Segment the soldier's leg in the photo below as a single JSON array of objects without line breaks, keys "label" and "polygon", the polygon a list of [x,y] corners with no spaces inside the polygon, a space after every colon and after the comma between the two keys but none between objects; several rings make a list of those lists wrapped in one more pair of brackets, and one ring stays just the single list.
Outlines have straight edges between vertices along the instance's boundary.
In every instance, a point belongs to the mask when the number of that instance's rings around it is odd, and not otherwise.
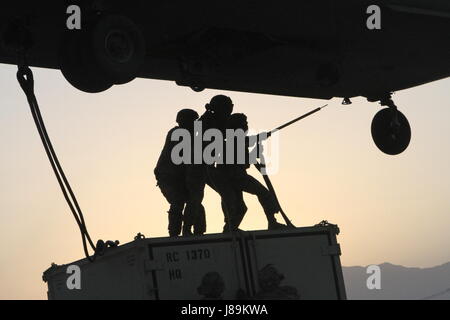
[{"label": "soldier's leg", "polygon": [[[199,188],[195,190],[190,191],[184,212],[183,225],[183,235],[186,236],[192,235],[192,228],[197,220],[199,213],[201,213],[202,204],[201,204],[204,195],[204,191]],[[204,184],[203,187],[204,189]]]},{"label": "soldier's leg", "polygon": [[200,209],[197,215],[194,225],[194,234],[197,235],[203,235],[206,231],[206,220],[205,209],[203,205],[200,205]]},{"label": "soldier's leg", "polygon": [[235,189],[235,197],[234,201],[235,201],[233,208],[234,210],[233,214],[231,218],[231,226],[233,230],[238,230],[241,223],[247,211],[247,207],[244,200],[242,191],[238,189]]},{"label": "soldier's leg", "polygon": [[192,235],[192,228],[196,221],[198,216],[202,209],[202,202],[204,197],[205,179],[205,172],[204,166],[198,165],[192,165],[187,167],[186,174],[186,179],[187,199],[185,208],[184,213],[183,235],[186,236]]},{"label": "soldier's leg", "polygon": [[232,195],[227,195],[225,199],[221,201],[222,209],[224,213],[225,220],[225,224],[223,230],[225,232],[235,231],[239,230],[239,227],[247,211],[247,207],[244,201],[243,192],[238,189],[234,188],[230,191]]},{"label": "soldier's leg", "polygon": [[248,174],[245,174],[239,178],[238,182],[243,191],[257,196],[258,199],[266,214],[272,215],[279,211],[279,207],[274,197],[269,190],[256,179]]},{"label": "soldier's leg", "polygon": [[170,204],[170,208],[168,212],[168,229],[170,237],[178,236],[181,231],[182,222],[183,218],[183,210],[185,202],[185,194],[184,189],[180,186],[180,182],[173,179],[163,179],[158,179],[158,185],[161,191],[166,199]]},{"label": "soldier's leg", "polygon": [[241,174],[237,180],[239,185],[242,189],[242,191],[252,194],[256,195],[265,213],[268,223],[269,229],[275,229],[280,228],[285,226],[276,221],[275,214],[280,211],[279,205],[276,199],[270,191],[256,179],[245,172],[245,174]]},{"label": "soldier's leg", "polygon": [[183,215],[184,203],[173,203],[170,207],[168,214],[168,221],[169,219],[168,229],[170,237],[175,237],[180,235],[182,226],[183,219]]},{"label": "soldier's leg", "polygon": [[239,218],[240,214],[239,209],[243,207],[239,202],[237,189],[236,191],[231,182],[227,169],[207,168],[207,172],[206,179],[207,184],[219,194],[221,198],[221,204],[225,223],[224,228],[224,232],[229,231],[231,225],[231,230],[236,230],[241,219]]}]

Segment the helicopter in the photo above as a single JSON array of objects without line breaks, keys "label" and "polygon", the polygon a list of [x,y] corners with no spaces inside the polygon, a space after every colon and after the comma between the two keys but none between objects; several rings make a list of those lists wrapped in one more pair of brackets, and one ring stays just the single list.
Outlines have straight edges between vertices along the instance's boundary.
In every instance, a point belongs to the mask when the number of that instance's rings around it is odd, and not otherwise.
[{"label": "helicopter", "polygon": [[17,1],[0,3],[0,63],[13,64],[26,63],[31,66],[61,70],[66,80],[77,89],[89,93],[103,92],[115,85],[123,85],[138,77],[171,81],[198,92],[207,88],[298,97],[323,99],[342,98],[344,104],[351,104],[351,98],[361,96],[385,106],[374,117],[371,128],[373,140],[381,151],[390,155],[398,155],[407,149],[411,138],[411,130],[408,120],[398,109],[392,98],[394,92],[450,77],[450,2],[442,0],[357,0],[283,1],[264,3],[251,0],[218,2],[199,0],[191,2],[177,0],[154,2],[139,0],[84,0],[39,2]]}]

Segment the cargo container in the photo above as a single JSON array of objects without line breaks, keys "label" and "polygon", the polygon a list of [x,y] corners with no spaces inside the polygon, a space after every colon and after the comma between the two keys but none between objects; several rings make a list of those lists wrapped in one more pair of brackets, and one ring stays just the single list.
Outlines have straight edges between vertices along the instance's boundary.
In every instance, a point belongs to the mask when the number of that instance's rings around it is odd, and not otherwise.
[{"label": "cargo container", "polygon": [[93,262],[84,259],[68,264],[59,266],[54,264],[45,272],[43,278],[48,284],[48,299],[145,299],[149,300],[254,299],[346,299],[346,295],[340,261],[340,247],[335,237],[340,232],[336,225],[322,223],[315,226],[276,231],[262,231],[240,232],[232,234],[213,234],[202,236],[171,238],[152,238],[136,237],[134,241],[114,248],[110,248]]}]

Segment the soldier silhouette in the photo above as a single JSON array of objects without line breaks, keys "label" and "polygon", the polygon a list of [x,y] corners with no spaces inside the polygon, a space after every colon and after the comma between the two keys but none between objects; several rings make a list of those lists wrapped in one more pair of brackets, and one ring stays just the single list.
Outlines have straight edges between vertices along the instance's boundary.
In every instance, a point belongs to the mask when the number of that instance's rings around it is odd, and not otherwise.
[{"label": "soldier silhouette", "polygon": [[[235,131],[240,130],[245,139],[240,139],[243,143],[239,143],[238,137],[235,133],[234,140],[234,158],[232,164],[228,163],[217,166],[217,170],[221,172],[218,176],[227,177],[228,189],[226,192],[225,205],[228,210],[228,214],[225,218],[225,224],[224,231],[231,230],[237,230],[247,210],[243,197],[243,191],[255,195],[256,195],[265,213],[269,230],[285,228],[286,226],[277,222],[275,215],[280,209],[277,201],[273,194],[263,185],[256,179],[247,173],[247,170],[250,166],[250,158],[249,153],[250,139],[247,135],[248,129],[248,124],[246,115],[239,113],[235,113],[230,116],[227,123],[227,129],[231,129]],[[244,159],[238,161],[239,148],[243,148]],[[227,149],[230,144],[227,140]],[[253,140],[256,142],[256,136]]]},{"label": "soldier silhouette", "polygon": [[165,143],[157,163],[154,173],[157,181],[157,185],[170,205],[168,213],[168,229],[170,237],[175,237],[179,235],[183,224],[184,235],[192,235],[191,228],[194,227],[194,234],[199,235],[203,234],[206,230],[205,212],[204,207],[196,202],[196,190],[190,190],[191,171],[192,173],[191,164],[174,164],[171,157],[171,153],[173,148],[178,142],[171,140],[173,132],[178,129],[185,129],[193,134],[194,130],[194,123],[198,118],[198,113],[190,109],[184,109],[178,112],[176,119],[178,125],[170,130],[166,137]]},{"label": "soldier silhouette", "polygon": [[232,100],[228,96],[222,95],[215,95],[211,100],[205,107],[206,110],[199,120],[202,121],[202,126],[204,131],[214,128],[220,130],[224,135],[225,133],[226,126],[229,116],[232,114],[234,106]]},{"label": "soldier silhouette", "polygon": [[[209,173],[212,166],[205,163],[202,158],[201,163],[193,163],[190,165],[186,166],[186,183],[189,190],[190,200],[187,205],[185,211],[185,222],[183,228],[183,235],[190,235],[190,225],[194,223],[197,212],[202,212],[203,205],[201,205],[204,195],[204,190],[206,183],[220,193],[211,181]],[[206,110],[199,120],[202,125],[202,132],[195,132],[195,135],[202,134],[209,129],[217,129],[223,132],[225,132],[226,125],[228,118],[231,114],[233,109],[233,103],[229,97],[222,95],[215,95],[205,107]],[[221,185],[222,180],[217,180],[217,184]],[[201,148],[202,156],[203,154],[203,148]]]},{"label": "soldier silhouette", "polygon": [[[225,218],[225,222],[227,221],[229,216],[234,214],[231,212],[242,211],[246,211],[245,203],[236,198],[236,194],[224,171],[218,170],[215,165],[205,165],[203,171],[205,175],[205,183],[218,193],[220,195],[222,208]],[[227,125],[234,106],[232,101],[229,97],[222,95],[217,95],[211,99],[210,103],[206,105],[206,112],[201,116],[200,121],[202,121],[202,129],[204,132],[209,129],[216,129],[221,131],[223,139],[223,143],[225,146],[225,140]],[[236,206],[243,206],[245,207],[236,208]],[[225,226],[223,231],[228,231]]]}]

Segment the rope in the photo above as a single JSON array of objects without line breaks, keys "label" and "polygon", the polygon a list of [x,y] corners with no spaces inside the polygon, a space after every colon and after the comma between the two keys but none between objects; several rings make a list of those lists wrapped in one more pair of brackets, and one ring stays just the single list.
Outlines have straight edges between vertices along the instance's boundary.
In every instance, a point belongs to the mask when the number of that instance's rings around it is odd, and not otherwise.
[{"label": "rope", "polygon": [[277,196],[274,188],[268,175],[267,176],[267,172],[263,172],[263,170],[266,166],[265,159],[263,153],[259,151],[259,150],[263,150],[263,148],[258,136],[258,142],[256,148],[259,148],[258,153],[261,161],[259,162],[254,163],[254,167],[261,173],[268,189],[274,198],[278,206],[279,210],[280,213],[285,221],[286,225],[291,228],[295,228],[295,227],[283,210]]},{"label": "rope", "polygon": [[[48,158],[64,197],[74,217],[81,233],[84,253],[87,259],[92,262],[96,259],[98,249],[104,247],[104,242],[99,240],[95,246],[88,232],[82,211],[60,163],[57,156],[50,139],[45,126],[34,91],[34,79],[33,74],[30,68],[24,64],[18,66],[17,79],[27,98],[31,113]],[[88,244],[94,252],[93,258],[90,256],[88,250]]]}]

